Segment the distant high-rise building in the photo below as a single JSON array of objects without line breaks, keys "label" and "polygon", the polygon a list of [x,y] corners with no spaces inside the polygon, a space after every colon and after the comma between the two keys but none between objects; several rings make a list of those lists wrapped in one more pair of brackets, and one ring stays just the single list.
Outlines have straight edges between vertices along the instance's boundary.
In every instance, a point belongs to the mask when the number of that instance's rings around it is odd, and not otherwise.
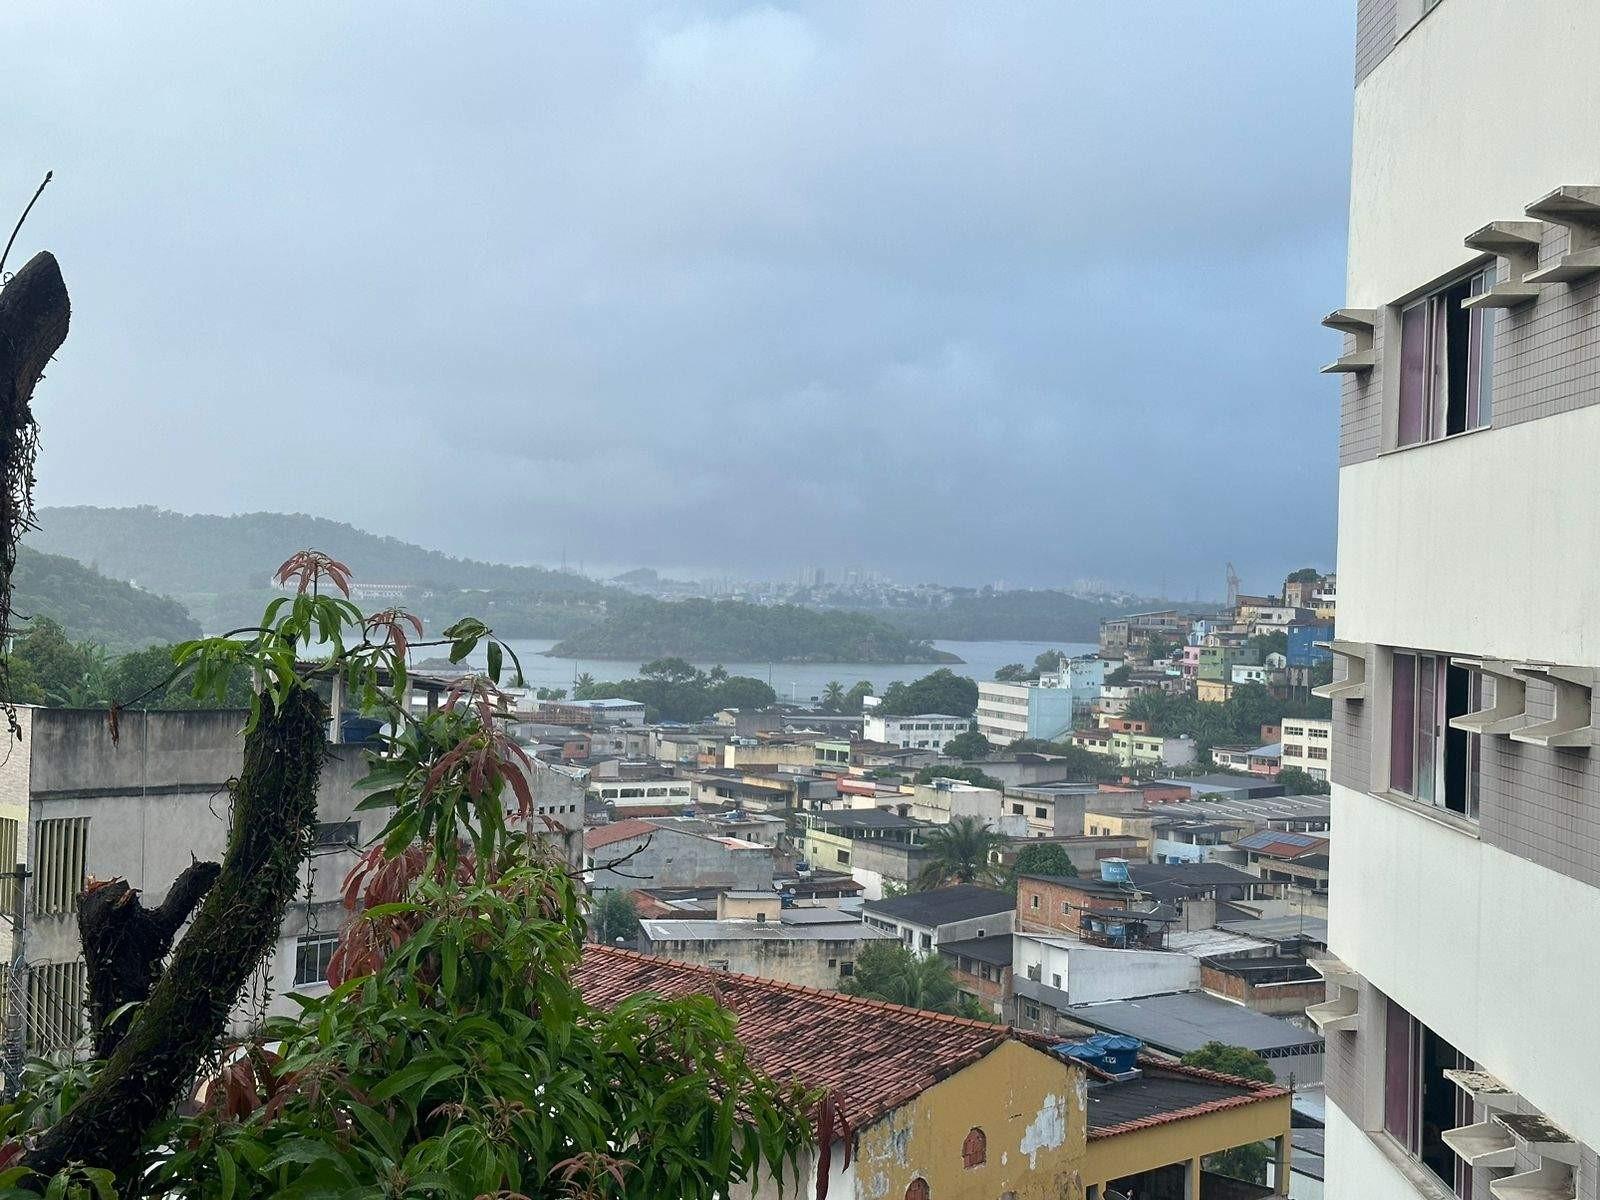
[{"label": "distant high-rise building", "polygon": [[1331,1200],[1456,1196],[1476,1200],[1595,1200],[1600,1191],[1600,758],[1593,721],[1600,666],[1600,385],[1600,5],[1590,0],[1358,0],[1347,295],[1324,323],[1342,333],[1340,437],[1339,567],[1333,710],[1328,1000],[1308,1011],[1327,1035],[1327,1194]]}]

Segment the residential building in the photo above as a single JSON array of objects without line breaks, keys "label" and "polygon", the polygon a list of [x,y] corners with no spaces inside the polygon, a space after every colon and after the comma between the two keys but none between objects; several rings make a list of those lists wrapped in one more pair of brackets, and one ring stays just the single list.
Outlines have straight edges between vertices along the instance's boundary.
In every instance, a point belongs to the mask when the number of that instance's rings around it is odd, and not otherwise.
[{"label": "residential building", "polygon": [[1294,910],[1321,917],[1327,916],[1330,869],[1329,852],[1330,838],[1313,834],[1272,830],[1262,830],[1237,838],[1233,849],[1244,852],[1244,867],[1261,878],[1287,885],[1287,895]]},{"label": "residential building", "polygon": [[1255,747],[1249,751],[1246,757],[1247,770],[1253,774],[1274,778],[1281,770],[1282,745],[1276,742]]},{"label": "residential building", "polygon": [[1187,736],[1167,737],[1144,732],[1101,730],[1076,731],[1072,737],[1072,744],[1109,757],[1115,762],[1129,768],[1174,768],[1192,765],[1196,759],[1196,748],[1193,739]]},{"label": "residential building", "polygon": [[1320,618],[1294,621],[1285,627],[1286,643],[1286,682],[1291,689],[1302,692],[1311,687],[1317,669],[1330,661],[1332,654],[1329,644],[1334,636],[1334,626],[1332,621]]},{"label": "residential building", "polygon": [[1158,610],[1105,620],[1101,622],[1099,640],[1101,657],[1121,660],[1131,648],[1136,650],[1155,637],[1174,645],[1184,643],[1192,618],[1173,610]]},{"label": "residential building", "polygon": [[1005,794],[1005,802],[1011,815],[1025,817],[1029,836],[1062,837],[1078,836],[1084,833],[1083,814],[1101,793],[1096,784],[1062,782],[1025,785],[1008,787]]},{"label": "residential building", "polygon": [[1288,1020],[1255,1012],[1244,1006],[1197,989],[1068,1006],[1062,1015],[1082,1027],[1131,1037],[1178,1059],[1211,1041],[1247,1048],[1266,1059],[1278,1083],[1300,1087],[1324,1079],[1324,1038],[1314,1029],[1304,1028]]},{"label": "residential building", "polygon": [[721,915],[713,919],[642,919],[637,948],[647,953],[722,971],[730,971],[807,987],[836,989],[851,976],[861,949],[872,942],[894,939],[892,934],[864,925],[859,916],[830,906],[781,908],[778,893],[725,893],[722,906],[726,911],[729,899],[749,898],[750,915]]},{"label": "residential building", "polygon": [[[0,853],[6,861],[27,863],[27,1005],[30,1053],[69,1052],[80,1043],[85,975],[77,918],[79,899],[88,879],[123,879],[140,891],[144,905],[158,905],[177,876],[195,860],[220,862],[226,850],[230,824],[229,783],[242,769],[244,711],[124,711],[114,739],[104,711],[17,706],[21,737],[0,760]],[[252,1029],[263,1015],[286,1015],[300,1011],[288,993],[325,989],[326,966],[346,916],[339,897],[343,878],[388,814],[354,811],[362,796],[354,786],[367,772],[364,750],[354,745],[330,745],[319,782],[315,857],[305,865],[305,890],[287,910],[273,950],[252,976],[229,1019],[235,1033]],[[12,952],[10,921],[0,927],[8,958]],[[562,819],[582,821],[580,804]]]},{"label": "residential building", "polygon": [[1317,780],[1324,781],[1329,778],[1333,740],[1333,724],[1331,720],[1296,718],[1285,718],[1282,727],[1281,757],[1280,764],[1282,769],[1298,769]]},{"label": "residential building", "polygon": [[1012,837],[1027,836],[1026,819],[1018,819],[1009,813],[1001,791],[948,778],[935,778],[931,783],[915,785],[911,795],[902,799],[896,806],[904,815],[937,825],[947,824],[955,818],[968,817],[978,819],[988,828]]},{"label": "residential building", "polygon": [[536,720],[562,725],[619,725],[642,727],[646,720],[646,709],[643,703],[620,698],[591,700],[564,699],[538,702],[533,714]]},{"label": "residential building", "polygon": [[796,812],[793,819],[797,855],[813,869],[825,869],[846,873],[863,886],[863,896],[873,901],[882,896],[885,883],[907,888],[917,880],[930,855],[923,839],[931,825],[887,810],[865,809]]},{"label": "residential building", "polygon": [[982,937],[942,943],[938,949],[960,991],[988,1008],[997,1017],[1010,1022],[1013,1009],[1012,959],[1013,949],[1013,934],[1001,933]]},{"label": "residential building", "polygon": [[1332,581],[1330,576],[1317,576],[1309,579],[1286,578],[1282,591],[1282,598],[1285,605],[1294,608],[1315,608],[1318,597],[1324,594],[1324,588]]},{"label": "residential building", "polygon": [[1016,928],[1018,932],[1067,934],[1086,942],[1126,949],[1140,948],[1159,949],[1175,914],[1149,898],[1126,877],[1127,862],[1109,859],[1102,863],[1102,875],[1086,877],[1052,876],[1028,873],[1018,876],[1016,903]]},{"label": "residential building", "polygon": [[1197,681],[1231,682],[1233,667],[1241,664],[1250,665],[1260,662],[1257,650],[1248,646],[1204,645],[1199,648],[1195,677]]},{"label": "residential building", "polygon": [[628,818],[584,831],[584,879],[591,893],[639,888],[717,886],[741,890],[772,890],[775,851],[759,843],[729,836],[709,836],[645,819]]},{"label": "residential building", "polygon": [[1592,546],[1600,505],[1592,464],[1600,447],[1600,164],[1593,135],[1600,106],[1600,6],[1568,0],[1444,0],[1438,3],[1358,4],[1347,293],[1327,323],[1345,334],[1340,358],[1339,638],[1334,642],[1332,803],[1339,833],[1331,866],[1327,1003],[1309,1010],[1328,1035],[1327,1184],[1329,1200],[1432,1196],[1600,1196],[1600,1101],[1592,1065],[1600,1062],[1600,1025],[1593,1017],[1600,935],[1600,761],[1592,720],[1600,652],[1600,557]]},{"label": "residential building", "polygon": [[978,731],[994,745],[1003,746],[1022,739],[1057,740],[1073,726],[1075,705],[1086,705],[1092,701],[1093,694],[1080,696],[1071,690],[1025,682],[978,681],[979,697],[975,718]]},{"label": "residential building", "polygon": [[905,748],[926,749],[942,754],[948,741],[971,730],[972,722],[971,718],[934,713],[902,716],[882,715],[876,710],[865,715],[863,732],[865,739]]},{"label": "residential building", "polygon": [[1185,778],[1157,779],[1156,784],[1186,789],[1191,797],[1212,796],[1216,795],[1255,798],[1264,798],[1284,795],[1282,785],[1262,779],[1218,774],[1209,774]]},{"label": "residential building", "polygon": [[1193,956],[1156,949],[1125,949],[1096,945],[1068,935],[1013,933],[1012,982],[1016,1001],[1014,1011],[1006,1015],[1021,1027],[1069,1035],[1083,1027],[1064,1018],[1073,1005],[1200,989],[1201,964]]},{"label": "residential building", "polygon": [[[1141,1053],[1137,1041],[1080,1041],[1051,1054],[1059,1039],[835,993],[698,967],[603,946],[588,946],[577,980],[588,1003],[607,1008],[640,993],[713,996],[738,1013],[737,1034],[754,1064],[777,1079],[823,1097],[830,1116],[817,1124],[833,1133],[827,1146],[807,1147],[783,1194],[897,1200],[977,1200],[1072,1195],[1098,1200],[1112,1192],[1139,1197],[1221,1195],[1230,1182],[1201,1172],[1202,1158],[1235,1145],[1270,1139],[1281,1194],[1289,1183],[1290,1099],[1284,1089],[1178,1066]],[[736,1199],[778,1192],[777,1179],[729,1189]]]},{"label": "residential building", "polygon": [[1009,893],[967,884],[959,884],[895,897],[866,901],[863,906],[863,920],[868,925],[896,936],[910,949],[920,954],[930,954],[946,943],[1011,932],[1014,924],[1016,901]]},{"label": "residential building", "polygon": [[1196,700],[1202,703],[1225,703],[1231,699],[1236,688],[1231,679],[1221,680],[1197,678],[1194,685],[1194,693]]},{"label": "residential building", "polygon": [[590,780],[587,793],[604,804],[620,817],[646,809],[658,814],[669,811],[675,812],[694,807],[697,790],[695,782],[688,778],[657,776],[653,778],[639,778],[624,780]]}]

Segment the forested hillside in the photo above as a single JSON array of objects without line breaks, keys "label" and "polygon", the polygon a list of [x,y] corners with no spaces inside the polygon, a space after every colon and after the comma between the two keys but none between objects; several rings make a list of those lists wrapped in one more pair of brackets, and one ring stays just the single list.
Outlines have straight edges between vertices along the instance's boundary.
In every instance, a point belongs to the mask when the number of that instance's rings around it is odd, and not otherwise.
[{"label": "forested hillside", "polygon": [[537,567],[504,565],[460,558],[395,539],[367,533],[348,524],[306,515],[263,512],[228,516],[180,514],[152,507],[110,508],[81,506],[42,509],[28,543],[43,551],[70,556],[114,578],[128,580],[172,594],[246,592],[265,588],[272,571],[294,551],[313,546],[347,563],[357,581],[577,595],[602,595],[606,589],[582,577]]},{"label": "forested hillside", "polygon": [[[94,641],[115,652],[198,637],[201,629],[181,604],[167,597],[144,591],[103,575],[69,558],[43,553],[24,545],[19,548],[14,579],[14,611],[22,618],[48,618],[56,622],[72,641]],[[19,631],[26,631],[26,624],[19,622]]]},{"label": "forested hillside", "polygon": [[921,663],[959,660],[907,635],[873,615],[835,610],[822,612],[788,605],[764,606],[739,602],[698,599],[668,601],[635,598],[612,602],[605,620],[560,642],[552,652],[566,656],[640,661],[670,656],[702,661],[747,661]]},{"label": "forested hillside", "polygon": [[1021,640],[1089,643],[1097,640],[1101,620],[1135,610],[1177,606],[1192,611],[1208,606],[1157,600],[1122,605],[1103,600],[1091,600],[1054,590],[1025,590],[995,591],[957,592],[948,606],[924,609],[899,609],[882,612],[882,618],[917,638],[941,640]]}]

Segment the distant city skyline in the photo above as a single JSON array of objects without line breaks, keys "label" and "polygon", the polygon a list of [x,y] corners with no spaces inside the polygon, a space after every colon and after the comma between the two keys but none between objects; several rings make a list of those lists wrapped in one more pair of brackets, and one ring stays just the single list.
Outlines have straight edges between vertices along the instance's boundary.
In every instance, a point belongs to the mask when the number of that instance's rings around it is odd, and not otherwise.
[{"label": "distant city skyline", "polygon": [[12,6],[2,13],[12,134],[0,148],[0,212],[18,212],[47,168],[56,173],[13,252],[56,251],[74,300],[73,327],[41,400],[40,504],[151,504],[192,512],[311,511],[453,553],[512,562],[723,563],[755,576],[814,561],[870,561],[900,580],[1057,586],[1086,573],[1178,595],[1217,591],[1227,560],[1253,581],[1333,558],[1337,387],[1316,372],[1338,347],[1316,321],[1343,292],[1350,109],[1352,7],[1243,1],[1223,6],[1075,5],[1002,11],[933,3],[905,11],[849,4],[460,9]]}]

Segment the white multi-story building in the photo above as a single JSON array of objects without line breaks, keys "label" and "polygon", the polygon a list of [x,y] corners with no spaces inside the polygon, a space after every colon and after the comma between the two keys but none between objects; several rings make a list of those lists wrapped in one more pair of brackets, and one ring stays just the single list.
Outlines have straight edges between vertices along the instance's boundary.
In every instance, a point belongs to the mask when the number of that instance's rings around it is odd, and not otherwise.
[{"label": "white multi-story building", "polygon": [[947,742],[972,729],[972,719],[947,714],[881,715],[870,712],[864,718],[863,735],[866,740],[912,749],[927,749],[942,753]]},{"label": "white multi-story building", "polygon": [[1334,697],[1329,999],[1309,1012],[1327,1033],[1327,1193],[1330,1200],[1466,1196],[1479,1200],[1595,1200],[1600,1185],[1600,750],[1593,722],[1600,665],[1600,479],[1600,5],[1590,0],[1358,0],[1348,273],[1343,306],[1324,322],[1344,334],[1340,355],[1339,592]]},{"label": "white multi-story building", "polygon": [[1100,695],[1108,663],[1093,655],[1063,660],[1058,671],[1044,673],[1036,682],[979,681],[979,702],[976,714],[977,728],[991,743],[1003,746],[1022,739],[1059,740],[1073,728],[1077,714],[1086,713]]},{"label": "white multi-story building", "polygon": [[1282,751],[1280,765],[1282,769],[1297,768],[1319,781],[1328,780],[1332,755],[1332,720],[1285,718],[1282,723]]}]

